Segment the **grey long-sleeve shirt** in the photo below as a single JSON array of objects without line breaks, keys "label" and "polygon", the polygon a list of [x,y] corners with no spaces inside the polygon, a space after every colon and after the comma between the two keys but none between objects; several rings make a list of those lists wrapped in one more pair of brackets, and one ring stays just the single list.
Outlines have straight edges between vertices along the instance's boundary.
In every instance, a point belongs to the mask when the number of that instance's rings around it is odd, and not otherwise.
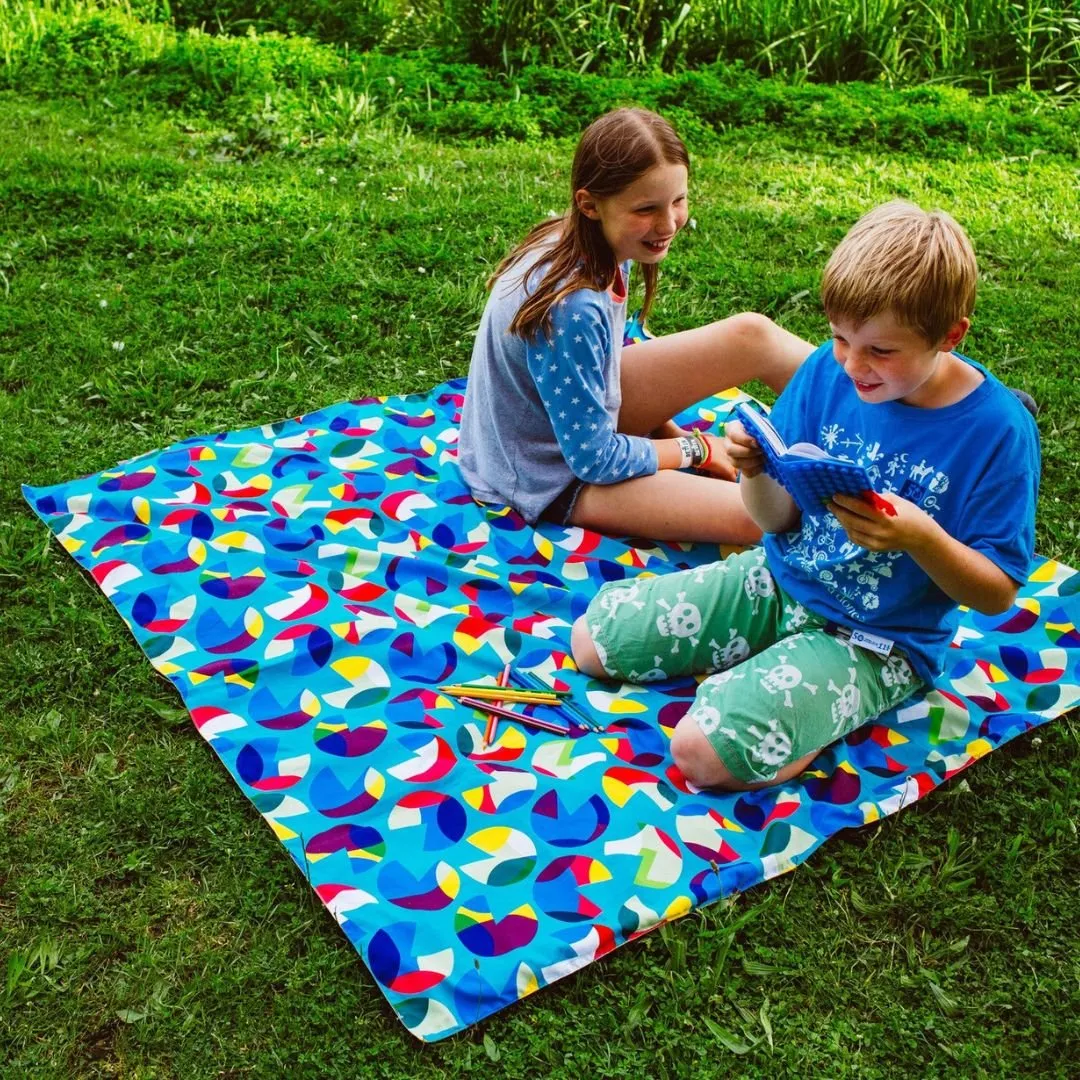
[{"label": "grey long-sleeve shirt", "polygon": [[[458,463],[474,495],[482,501],[510,504],[531,524],[575,477],[591,484],[610,484],[657,471],[656,449],[650,439],[616,431],[621,400],[620,366],[627,297],[582,288],[563,299],[552,311],[552,331],[528,343],[507,330],[511,321],[546,269],[542,250],[504,275],[494,284],[476,336],[461,421]],[[629,274],[629,262],[622,267],[624,282]]]}]

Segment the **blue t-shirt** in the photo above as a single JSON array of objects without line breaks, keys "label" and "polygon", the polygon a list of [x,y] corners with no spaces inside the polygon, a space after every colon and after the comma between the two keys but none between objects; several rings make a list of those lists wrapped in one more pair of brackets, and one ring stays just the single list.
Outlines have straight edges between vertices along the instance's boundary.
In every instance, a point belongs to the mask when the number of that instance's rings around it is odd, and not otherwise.
[{"label": "blue t-shirt", "polygon": [[[1034,548],[1034,518],[1040,471],[1039,435],[1033,418],[1008,389],[978,363],[962,358],[984,374],[984,381],[958,403],[933,410],[895,402],[864,404],[835,358],[831,341],[817,349],[798,370],[773,407],[770,419],[788,444],[800,441],[815,443],[833,455],[866,466],[879,491],[893,493],[921,507],[954,538],[984,555],[1018,583],[1026,580]],[[862,629],[892,639],[927,682],[940,671],[958,622],[958,607],[906,552],[873,552],[849,542],[836,517],[823,509],[819,514],[802,514],[801,531],[766,535],[764,543],[768,564],[778,584],[808,609],[843,626]]]}]

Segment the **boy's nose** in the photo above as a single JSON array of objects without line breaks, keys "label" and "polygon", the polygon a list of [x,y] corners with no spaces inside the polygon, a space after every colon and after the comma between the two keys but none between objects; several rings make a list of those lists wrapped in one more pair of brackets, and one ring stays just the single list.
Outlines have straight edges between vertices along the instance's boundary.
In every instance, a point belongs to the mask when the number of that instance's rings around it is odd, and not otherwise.
[{"label": "boy's nose", "polygon": [[863,373],[867,370],[866,362],[857,356],[854,350],[848,350],[845,354],[840,357],[841,363],[846,373],[851,376]]}]

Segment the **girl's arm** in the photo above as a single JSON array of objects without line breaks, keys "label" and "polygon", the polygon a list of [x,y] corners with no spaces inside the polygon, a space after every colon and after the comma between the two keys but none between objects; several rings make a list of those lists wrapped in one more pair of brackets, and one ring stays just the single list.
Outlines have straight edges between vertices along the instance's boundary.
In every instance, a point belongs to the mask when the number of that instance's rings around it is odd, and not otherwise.
[{"label": "girl's arm", "polygon": [[829,507],[839,520],[852,543],[874,551],[902,550],[909,554],[939,588],[956,602],[988,615],[1000,614],[1010,608],[1018,594],[1019,585],[989,558],[953,537],[922,509],[892,493],[881,496],[896,509],[896,517],[887,516],[858,497],[836,495]]},{"label": "girl's arm", "polygon": [[[708,461],[697,467],[710,475],[728,480],[736,480],[737,470],[729,455],[727,441],[706,433],[702,435],[709,449]],[[654,434],[653,438],[656,451],[658,470],[684,468],[682,439],[690,439],[692,446],[694,436],[670,437],[657,438]]]},{"label": "girl's arm", "polygon": [[604,381],[611,344],[603,306],[593,291],[583,289],[569,295],[551,311],[552,325],[550,334],[539,333],[537,339],[526,344],[526,362],[564,458],[573,475],[589,484],[604,485],[654,473],[658,467],[654,441],[647,437],[619,433],[607,409],[607,388]]}]

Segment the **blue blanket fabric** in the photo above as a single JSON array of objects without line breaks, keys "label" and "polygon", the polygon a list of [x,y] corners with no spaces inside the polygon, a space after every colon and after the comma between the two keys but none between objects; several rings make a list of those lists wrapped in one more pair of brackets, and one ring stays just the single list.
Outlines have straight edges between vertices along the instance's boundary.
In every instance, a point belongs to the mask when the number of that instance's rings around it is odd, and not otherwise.
[{"label": "blue blanket fabric", "polygon": [[[714,546],[633,545],[573,528],[530,529],[511,511],[477,505],[461,482],[454,455],[462,380],[423,395],[349,402],[283,423],[186,441],[95,475],[24,494],[57,538],[109,597],[156,668],[177,687],[201,733],[257,808],[362,956],[402,1022],[422,1040],[445,1037],[583,966],[658,923],[794,868],[831,834],[896,812],[1004,742],[1060,714],[1080,699],[1080,573],[1040,560],[1013,610],[995,619],[966,614],[937,688],[827,748],[803,777],[781,788],[736,796],[706,795],[687,786],[668,756],[668,736],[693,699],[694,680],[642,687],[590,682],[574,671],[567,655],[570,626],[602,581],[699,565],[718,557]],[[605,730],[563,736],[502,723],[493,746],[481,743],[486,718],[438,691],[443,683],[495,677],[506,662],[563,687]],[[730,391],[683,420],[713,424],[744,396]]]}]

